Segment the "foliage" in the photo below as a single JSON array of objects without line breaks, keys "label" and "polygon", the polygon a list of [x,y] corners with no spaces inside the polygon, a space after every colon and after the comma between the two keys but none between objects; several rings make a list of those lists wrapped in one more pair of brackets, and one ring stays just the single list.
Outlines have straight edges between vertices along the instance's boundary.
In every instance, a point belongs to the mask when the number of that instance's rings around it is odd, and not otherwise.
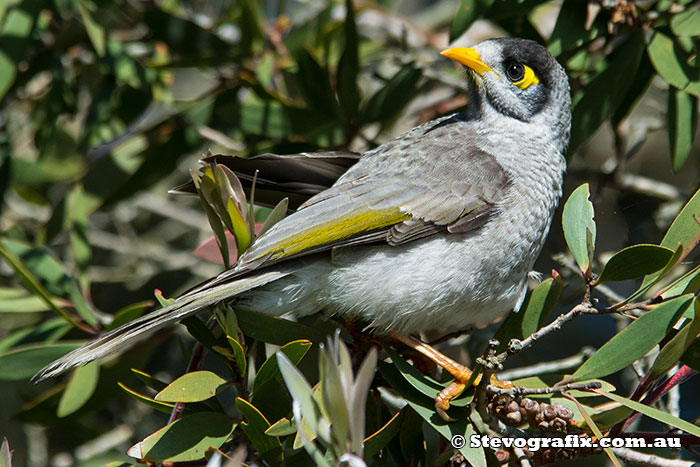
[{"label": "foliage", "polygon": [[[688,420],[698,415],[698,398],[684,398],[680,415],[668,398],[700,368],[700,270],[691,252],[699,239],[700,193],[696,193],[697,151],[694,147],[700,80],[697,58],[700,12],[697,2],[661,0],[643,3],[524,0],[461,0],[457,8],[449,2],[430,2],[407,14],[398,2],[317,1],[123,2],[9,0],[0,5],[0,256],[0,381],[8,399],[0,413],[3,441],[0,465],[24,465],[45,439],[50,456],[69,454],[77,466],[130,460],[159,461],[197,461],[217,453],[244,457],[258,465],[332,464],[441,465],[462,456],[474,466],[498,463],[489,449],[450,446],[452,436],[490,433],[483,411],[484,385],[468,389],[451,403],[449,423],[436,416],[433,399],[450,381],[438,371],[420,372],[421,359],[384,343],[380,349],[351,329],[334,334],[337,324],[314,316],[293,322],[221,304],[211,313],[183,321],[190,338],[170,339],[162,332],[118,358],[84,366],[65,379],[33,385],[27,381],[39,368],[95,334],[137,318],[155,303],[175,294],[221,270],[189,253],[203,239],[199,257],[215,243],[221,264],[231,264],[259,235],[283,217],[295,200],[268,207],[254,206],[256,197],[224,165],[208,159],[191,175],[201,206],[191,197],[166,198],[168,188],[182,183],[202,153],[281,154],[320,150],[362,150],[373,147],[419,122],[464,108],[464,82],[452,64],[440,60],[437,47],[461,36],[479,18],[507,33],[545,43],[571,76],[573,112],[569,179],[579,185],[563,207],[562,231],[554,227],[547,253],[560,253],[558,269],[530,293],[519,311],[488,332],[500,341],[489,354],[478,334],[443,344],[482,357],[479,369],[488,375],[490,358],[508,366],[527,363],[532,334],[577,336],[574,325],[552,329],[587,314],[599,331],[615,322],[618,332],[567,339],[541,358],[581,356],[571,367],[514,381],[533,390],[559,383],[598,382],[602,389],[531,396],[573,411],[569,429],[591,434],[632,432],[643,413],[647,429],[673,428],[684,432],[684,445],[697,444],[700,430]],[[658,126],[669,136],[652,159],[653,168],[641,174],[640,149]],[[627,237],[608,224],[614,208],[626,216]],[[648,101],[666,110],[662,120],[644,107]],[[592,356],[571,345],[598,345]],[[613,133],[614,144],[596,142],[604,132]],[[25,431],[37,423],[44,427],[36,438]],[[642,377],[618,378],[635,367]],[[603,204],[612,190],[616,201]]]}]

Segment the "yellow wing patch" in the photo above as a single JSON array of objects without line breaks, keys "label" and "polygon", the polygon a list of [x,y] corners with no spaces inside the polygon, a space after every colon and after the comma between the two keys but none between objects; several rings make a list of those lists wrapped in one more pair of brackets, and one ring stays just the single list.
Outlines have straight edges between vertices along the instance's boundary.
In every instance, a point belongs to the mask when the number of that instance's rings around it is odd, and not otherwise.
[{"label": "yellow wing patch", "polygon": [[253,253],[254,257],[247,257],[245,261],[254,261],[259,258],[266,257],[273,260],[293,255],[309,249],[352,237],[358,234],[393,225],[413,217],[395,208],[382,210],[371,210],[360,212],[351,212],[344,216],[313,225],[307,228],[302,228],[297,232],[286,237],[280,241],[270,245],[262,251]]}]

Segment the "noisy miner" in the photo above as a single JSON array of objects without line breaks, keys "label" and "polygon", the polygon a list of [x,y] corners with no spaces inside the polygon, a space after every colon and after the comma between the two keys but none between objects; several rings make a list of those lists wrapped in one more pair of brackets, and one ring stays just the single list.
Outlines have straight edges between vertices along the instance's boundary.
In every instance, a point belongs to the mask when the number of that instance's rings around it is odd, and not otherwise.
[{"label": "noisy miner", "polygon": [[[55,376],[71,368],[122,351],[161,328],[223,301],[264,313],[300,317],[319,312],[365,323],[376,334],[390,334],[450,371],[456,380],[436,398],[436,409],[446,411],[450,399],[465,387],[472,373],[411,335],[428,330],[459,330],[475,324],[492,322],[520,305],[527,291],[527,275],[543,247],[561,192],[571,118],[569,85],[566,73],[545,48],[530,40],[504,38],[484,41],[473,48],[449,48],[441,54],[466,66],[469,98],[466,111],[425,123],[363,155],[333,185],[309,198],[298,209],[260,236],[230,269],[187,292],[170,305],[125,324],[89,342],[48,365],[37,375],[40,379]],[[277,157],[279,163],[296,158]]]}]

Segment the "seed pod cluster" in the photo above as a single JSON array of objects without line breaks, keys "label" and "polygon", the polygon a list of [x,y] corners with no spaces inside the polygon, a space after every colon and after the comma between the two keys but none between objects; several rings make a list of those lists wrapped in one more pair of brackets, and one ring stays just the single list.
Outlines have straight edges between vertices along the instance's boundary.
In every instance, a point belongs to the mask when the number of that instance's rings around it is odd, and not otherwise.
[{"label": "seed pod cluster", "polygon": [[[602,448],[568,448],[564,447],[558,448],[552,448],[548,447],[536,451],[532,451],[527,448],[522,449],[524,454],[532,465],[544,465],[551,464],[557,461],[570,461],[577,457],[583,457],[602,453]],[[517,462],[518,458],[512,450],[503,447],[495,452],[496,457],[502,465],[506,465]],[[581,433],[577,435],[581,438],[590,438],[589,434]]]},{"label": "seed pod cluster", "polygon": [[530,398],[513,397],[506,395],[494,395],[490,400],[487,405],[490,412],[499,418],[505,423],[512,426],[520,426],[526,422],[533,429],[546,433],[558,434],[579,433],[573,422],[573,411],[557,403],[551,404],[536,401]]}]

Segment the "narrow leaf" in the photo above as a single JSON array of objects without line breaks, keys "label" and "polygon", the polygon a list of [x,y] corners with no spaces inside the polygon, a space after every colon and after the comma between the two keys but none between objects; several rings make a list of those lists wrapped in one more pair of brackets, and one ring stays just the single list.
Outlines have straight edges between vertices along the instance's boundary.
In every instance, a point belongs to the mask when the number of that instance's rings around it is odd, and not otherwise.
[{"label": "narrow leaf", "polygon": [[236,406],[247,420],[240,425],[257,450],[260,456],[272,465],[281,465],[283,458],[282,447],[279,439],[274,436],[270,436],[265,433],[267,429],[271,426],[269,422],[259,410],[247,401],[239,397],[236,400]]},{"label": "narrow leaf", "polygon": [[[661,246],[675,250],[677,250],[679,244],[683,246],[683,251],[679,261],[692,251],[700,239],[700,190],[698,190],[682,209],[676,217],[664,236],[660,244]],[[658,277],[663,276],[664,270],[660,273],[652,274],[645,277],[642,284],[643,286],[651,282]]]},{"label": "narrow leaf", "polygon": [[298,365],[310,348],[312,344],[309,340],[298,340],[287,343],[279,349],[265,361],[258,371],[253,383],[252,392],[254,393],[266,382],[271,379],[282,381],[282,376],[279,371],[276,354],[281,351],[287,356],[294,365]]},{"label": "narrow leaf", "polygon": [[700,333],[700,303],[695,299],[693,309],[693,317],[689,321],[685,323],[673,338],[663,346],[655,360],[648,377],[652,380],[666,372],[676,364]]},{"label": "narrow leaf", "polygon": [[94,20],[91,13],[86,5],[88,4],[83,1],[79,1],[78,4],[81,15],[89,38],[95,50],[100,57],[104,56],[106,51],[106,34],[104,28]]},{"label": "narrow leaf", "polygon": [[483,14],[494,2],[493,0],[461,0],[457,11],[451,24],[450,29],[449,41],[452,42],[461,36],[473,23],[475,21],[480,18]]},{"label": "narrow leaf", "polygon": [[344,48],[338,64],[337,91],[341,109],[347,121],[353,122],[357,119],[359,112],[360,94],[357,83],[357,77],[359,72],[358,43],[358,36],[355,18],[354,6],[352,0],[345,0],[346,12],[346,17],[344,27]]},{"label": "narrow leaf", "polygon": [[319,343],[323,342],[325,338],[325,333],[306,325],[288,320],[271,316],[263,313],[259,313],[242,309],[237,310],[238,324],[245,335],[264,342],[282,346],[293,340],[307,339],[314,343]]},{"label": "narrow leaf", "polygon": [[700,35],[700,7],[696,4],[687,8],[686,10],[676,14],[671,17],[670,25],[671,29],[676,36],[694,36],[696,37]]},{"label": "narrow leaf", "polygon": [[241,345],[237,340],[232,337],[227,335],[227,340],[232,350],[237,372],[240,377],[244,377],[246,373],[247,366],[247,362],[244,348]]},{"label": "narrow leaf", "polygon": [[277,204],[267,217],[264,222],[262,226],[257,234],[257,237],[260,237],[274,225],[285,217],[286,215],[289,203],[289,198],[284,198]]},{"label": "narrow leaf", "polygon": [[400,110],[408,103],[413,95],[422,76],[422,72],[412,64],[408,64],[402,68],[387,82],[385,86],[370,98],[365,107],[362,119],[365,122],[384,122],[390,120],[397,115]]},{"label": "narrow leaf", "polygon": [[149,374],[139,370],[131,368],[131,372],[141,381],[145,384],[152,389],[156,391],[162,391],[168,384],[154,377]]},{"label": "narrow leaf", "polygon": [[591,266],[590,261],[593,252],[589,250],[590,243],[595,244],[596,230],[593,205],[589,200],[590,194],[589,189],[589,185],[586,183],[578,187],[569,197],[563,208],[562,219],[562,223],[566,242],[576,262],[584,275],[587,274]]},{"label": "narrow leaf", "polygon": [[125,385],[121,381],[116,384],[126,393],[130,396],[154,409],[167,414],[171,414],[173,408],[175,404],[157,401],[154,399],[145,395],[139,393],[131,389]]},{"label": "narrow leaf", "polygon": [[185,462],[203,459],[207,450],[213,446],[218,448],[226,441],[233,431],[236,425],[228,416],[215,412],[203,412],[186,416],[160,429],[132,447],[127,451],[128,455],[142,461],[159,462]]},{"label": "narrow leaf", "polygon": [[[313,392],[311,387],[301,372],[297,369],[283,352],[277,352],[276,356],[279,368],[285,383],[295,403],[299,405],[303,417],[312,433],[317,434],[318,430],[319,420],[321,416],[319,408],[313,396]],[[299,426],[299,419],[297,423]]]},{"label": "narrow leaf", "polygon": [[403,415],[407,409],[403,409],[395,414],[391,419],[378,430],[364,440],[364,449],[363,454],[366,459],[368,459],[379,453],[380,450],[384,449],[387,445],[398,433],[400,428]]},{"label": "narrow leaf", "polygon": [[283,418],[272,424],[269,428],[265,430],[265,434],[269,436],[277,436],[275,437],[287,436],[296,433],[297,431],[296,425],[292,419]]},{"label": "narrow leaf", "polygon": [[667,114],[669,143],[670,142],[672,167],[675,172],[678,172],[685,163],[692,149],[698,118],[698,97],[679,90],[670,86],[668,94]]},{"label": "narrow leaf", "polygon": [[206,400],[216,395],[216,394],[231,383],[212,372],[208,371],[195,371],[186,374],[178,378],[161,391],[155,396],[155,400],[166,402],[197,402]]},{"label": "narrow leaf", "polygon": [[[603,434],[598,426],[587,411],[582,404],[581,404],[573,397],[567,394],[563,395],[574,402],[578,408],[579,411],[586,423],[594,434],[599,440],[603,438]],[[615,455],[610,448],[604,448],[606,453],[612,462],[616,467],[621,467],[621,464]]]},{"label": "narrow leaf", "polygon": [[657,29],[654,32],[647,46],[649,57],[654,67],[661,77],[674,87],[696,96],[700,96],[700,70],[696,67],[690,65],[691,62],[689,54],[675,41],[671,38]]},{"label": "narrow leaf", "polygon": [[7,438],[3,437],[3,441],[0,450],[0,467],[12,467],[12,451],[10,450],[9,443]]},{"label": "narrow leaf", "polygon": [[41,369],[48,364],[69,352],[79,347],[83,342],[63,342],[49,345],[39,344],[26,345],[14,348],[6,352],[0,353],[0,380],[14,381],[25,380],[33,376]]},{"label": "narrow leaf", "polygon": [[700,437],[700,426],[694,424],[676,417],[660,410],[626,398],[610,392],[602,391],[597,391],[602,395],[635,411],[659,421],[663,423],[679,429],[695,436]]},{"label": "narrow leaf", "polygon": [[99,363],[94,361],[77,368],[72,372],[71,377],[60,399],[57,410],[57,415],[60,419],[77,411],[90,399],[96,388],[99,377]]},{"label": "narrow leaf", "polygon": [[574,380],[579,380],[602,377],[619,371],[645,355],[663,339],[673,325],[693,300],[693,294],[688,294],[660,304],[637,319],[612,338],[576,370],[573,376]]},{"label": "narrow leaf", "polygon": [[639,31],[628,35],[625,41],[604,59],[606,67],[595,76],[584,88],[579,98],[575,98],[572,109],[571,136],[567,154],[571,154],[584,142],[604,123],[611,117],[624,100],[633,82],[630,77],[635,75],[640,64],[644,49],[644,43],[643,34]]},{"label": "narrow leaf", "polygon": [[672,257],[674,253],[672,249],[660,246],[647,244],[638,244],[623,249],[613,255],[608,261],[598,279],[597,283],[635,279],[662,269]]}]

